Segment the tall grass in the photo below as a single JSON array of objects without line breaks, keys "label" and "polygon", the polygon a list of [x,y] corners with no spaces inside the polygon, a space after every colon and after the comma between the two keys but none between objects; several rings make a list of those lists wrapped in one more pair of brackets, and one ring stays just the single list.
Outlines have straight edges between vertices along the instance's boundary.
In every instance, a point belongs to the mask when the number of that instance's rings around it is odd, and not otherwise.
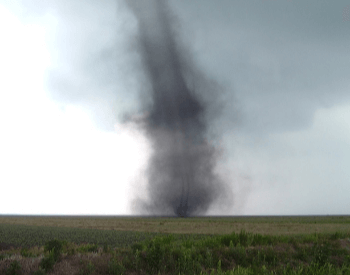
[{"label": "tall grass", "polygon": [[[320,235],[292,237],[288,238],[272,236],[263,236],[242,231],[238,233],[207,238],[203,240],[191,241],[192,240],[182,241],[176,240],[173,236],[159,237],[132,246],[133,255],[131,255],[132,260],[128,262],[128,269],[143,270],[150,274],[162,273],[167,274],[175,271],[179,274],[203,274],[207,272],[220,272],[216,274],[232,274],[223,272],[245,272],[254,272],[251,274],[286,274],[282,272],[304,272],[297,274],[310,274],[305,272],[322,271],[327,267],[329,271],[343,269],[342,274],[349,269],[349,253],[344,249],[340,248],[338,243],[334,242],[334,236]],[[285,249],[277,246],[283,244],[287,245]],[[309,243],[312,239],[318,241]],[[340,233],[337,237],[345,236]]]},{"label": "tall grass", "polygon": [[[51,273],[60,261],[70,261],[81,255],[93,252],[97,255],[95,260],[81,261],[80,274],[230,274],[316,274],[350,274],[350,233],[312,234],[304,235],[284,236],[261,235],[243,231],[224,235],[204,236],[200,238],[188,236],[181,238],[177,235],[159,235],[136,242],[127,247],[116,248],[110,247],[106,244],[102,247],[95,243],[86,243],[82,245],[78,245],[65,240],[53,239],[45,243],[43,251],[44,255],[40,262],[39,269],[35,274]],[[21,268],[20,262],[13,261],[6,270],[6,274],[17,274]],[[23,257],[32,257],[37,254],[30,248],[13,249]],[[12,253],[8,251],[0,256],[0,274],[3,274],[1,268],[1,262],[8,261]],[[103,258],[106,254],[110,255],[103,268],[98,263],[98,257]]]}]

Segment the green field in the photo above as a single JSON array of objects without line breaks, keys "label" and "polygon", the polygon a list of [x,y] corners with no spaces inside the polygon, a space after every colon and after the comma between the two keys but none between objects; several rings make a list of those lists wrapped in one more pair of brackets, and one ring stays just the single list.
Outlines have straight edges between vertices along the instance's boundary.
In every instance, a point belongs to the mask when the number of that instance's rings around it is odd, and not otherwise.
[{"label": "green field", "polygon": [[[144,217],[100,217],[36,216],[0,216],[0,274],[350,274],[350,216],[237,217],[206,217],[184,218]],[[56,246],[55,250],[49,249],[50,245]]]},{"label": "green field", "polygon": [[350,216],[292,216],[288,217],[282,216],[260,217],[207,217],[185,218],[125,217],[95,217],[97,216],[88,217],[46,216],[0,216],[0,224],[26,225],[60,227],[93,229],[106,230],[131,231],[165,233],[196,234],[229,234],[233,232],[239,233],[242,230],[254,233],[275,235],[321,233],[330,233],[338,231],[349,231],[350,227]]}]

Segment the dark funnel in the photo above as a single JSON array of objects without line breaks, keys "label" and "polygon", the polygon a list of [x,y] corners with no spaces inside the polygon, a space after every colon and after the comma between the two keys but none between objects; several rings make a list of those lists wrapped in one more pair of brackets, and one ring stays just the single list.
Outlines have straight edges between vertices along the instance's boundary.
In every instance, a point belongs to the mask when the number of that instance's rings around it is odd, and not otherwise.
[{"label": "dark funnel", "polygon": [[218,155],[217,149],[206,141],[208,108],[209,103],[202,100],[200,92],[189,88],[189,79],[191,79],[191,86],[196,86],[191,78],[194,72],[183,54],[183,49],[175,39],[175,31],[171,22],[172,16],[166,1],[162,0],[127,0],[126,2],[137,18],[139,31],[139,48],[144,68],[150,83],[150,88],[145,88],[144,93],[148,92],[151,102],[146,108],[147,115],[143,122],[144,128],[152,146],[152,151],[147,172],[148,180],[148,201],[136,200],[137,207],[148,214],[155,215],[174,215],[182,217],[205,214],[211,205],[222,197],[227,197],[226,190],[223,183],[215,172]]}]

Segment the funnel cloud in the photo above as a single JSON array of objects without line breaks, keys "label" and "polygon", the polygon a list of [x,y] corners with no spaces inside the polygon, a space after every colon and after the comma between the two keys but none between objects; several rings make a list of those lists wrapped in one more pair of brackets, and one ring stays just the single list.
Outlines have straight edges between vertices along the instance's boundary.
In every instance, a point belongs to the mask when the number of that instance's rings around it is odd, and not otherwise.
[{"label": "funnel cloud", "polygon": [[[215,101],[205,100],[205,88],[202,92],[198,87],[204,87],[203,83],[198,83],[206,80],[202,77],[194,77],[199,73],[190,63],[184,48],[179,42],[174,24],[174,17],[167,2],[162,0],[152,0],[144,1],[128,0],[127,3],[138,21],[139,35],[139,49],[144,70],[149,82],[149,87],[142,91],[143,95],[145,112],[142,123],[143,128],[151,144],[153,152],[150,158],[147,170],[147,181],[148,200],[137,199],[135,206],[148,214],[157,215],[174,215],[182,217],[205,214],[214,203],[226,202],[231,201],[225,184],[216,172],[216,166],[220,155],[218,149],[207,140],[210,119],[209,115]],[[216,90],[210,91],[213,100]]]}]

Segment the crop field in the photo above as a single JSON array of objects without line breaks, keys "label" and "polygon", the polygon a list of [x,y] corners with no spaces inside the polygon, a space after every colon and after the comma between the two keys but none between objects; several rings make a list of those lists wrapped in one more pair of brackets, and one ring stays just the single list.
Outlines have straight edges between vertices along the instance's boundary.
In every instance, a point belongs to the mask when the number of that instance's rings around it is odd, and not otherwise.
[{"label": "crop field", "polygon": [[164,274],[350,274],[350,216],[334,216],[218,217],[175,218],[163,217],[148,217],[66,216],[0,216],[0,274]]}]

